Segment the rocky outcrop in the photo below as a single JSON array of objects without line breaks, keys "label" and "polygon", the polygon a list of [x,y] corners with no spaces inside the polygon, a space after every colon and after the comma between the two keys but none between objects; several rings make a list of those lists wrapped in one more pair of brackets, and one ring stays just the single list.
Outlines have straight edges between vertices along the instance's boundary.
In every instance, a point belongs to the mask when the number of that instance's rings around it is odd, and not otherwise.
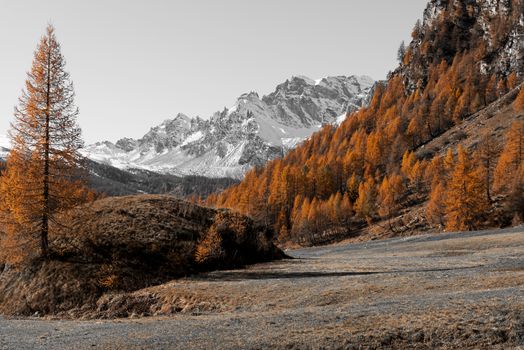
[{"label": "rocky outcrop", "polygon": [[484,74],[494,74],[507,77],[511,72],[523,72],[524,65],[524,2],[517,0],[431,0],[425,10],[422,22],[418,22],[413,31],[413,39],[406,52],[410,57],[407,64],[402,63],[397,70],[404,76],[408,91],[414,91],[417,87],[424,86],[427,82],[427,70],[430,65],[441,63],[444,59],[449,65],[460,52],[475,50],[477,57],[484,57],[477,63],[477,68]]}]

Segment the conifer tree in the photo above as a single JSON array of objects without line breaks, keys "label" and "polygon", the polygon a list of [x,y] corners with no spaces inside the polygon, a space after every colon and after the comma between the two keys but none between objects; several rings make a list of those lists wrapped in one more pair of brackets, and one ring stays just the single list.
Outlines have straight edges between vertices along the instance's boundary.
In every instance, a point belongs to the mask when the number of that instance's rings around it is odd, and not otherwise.
[{"label": "conifer tree", "polygon": [[351,218],[353,215],[353,208],[349,198],[349,194],[345,193],[342,198],[341,204],[340,207],[340,216],[341,214],[340,221],[341,225],[345,226],[349,232],[351,223]]},{"label": "conifer tree", "polygon": [[379,187],[378,191],[379,201],[379,214],[387,218],[389,226],[392,231],[394,230],[391,222],[391,218],[398,213],[401,198],[404,194],[406,190],[403,182],[403,178],[397,174],[392,174],[390,177],[386,176],[383,181]]},{"label": "conifer tree", "polygon": [[445,173],[446,177],[445,175],[446,180],[449,180],[449,177],[453,169],[455,160],[453,152],[451,148],[448,148],[448,150],[443,160],[443,169]]},{"label": "conifer tree", "polygon": [[517,86],[518,78],[516,72],[512,72],[508,77],[507,82],[508,89],[513,89]]},{"label": "conifer tree", "polygon": [[520,182],[524,181],[523,177],[524,167],[524,121],[517,121],[512,124],[508,133],[506,143],[497,163],[495,171],[495,181],[494,185],[495,189],[501,192],[505,192],[516,186]]},{"label": "conifer tree", "polygon": [[28,72],[24,90],[15,109],[15,120],[11,127],[12,150],[7,159],[7,168],[0,180],[0,192],[2,216],[1,221],[13,245],[28,253],[40,242],[40,252],[43,257],[49,257],[49,231],[50,223],[56,222],[55,214],[59,211],[69,208],[85,200],[90,193],[85,189],[83,178],[82,159],[78,150],[83,146],[81,131],[76,122],[78,111],[74,103],[74,90],[69,75],[65,70],[65,61],[60,50],[60,46],[55,37],[54,28],[49,25],[35,52],[32,69]]},{"label": "conifer tree", "polygon": [[402,63],[406,52],[406,46],[404,41],[402,41],[398,49],[397,54],[397,60],[401,63]]},{"label": "conifer tree", "polygon": [[497,99],[497,87],[498,83],[496,75],[491,75],[491,76],[486,85],[485,92],[485,104],[489,104]]},{"label": "conifer tree", "polygon": [[472,230],[477,228],[482,216],[487,208],[482,178],[477,168],[474,167],[470,154],[461,146],[459,146],[457,158],[450,182],[447,185],[446,210],[446,228],[449,230]]},{"label": "conifer tree", "polygon": [[356,175],[353,173],[349,179],[348,178],[346,186],[347,188],[347,192],[349,199],[351,202],[355,202],[357,200],[358,196],[358,191],[360,183],[360,182]]},{"label": "conifer tree", "polygon": [[491,202],[491,187],[493,180],[493,174],[495,166],[496,159],[500,151],[500,148],[498,144],[491,135],[485,135],[481,140],[477,150],[476,155],[479,161],[484,180],[484,185],[486,192],[486,198],[488,202]]},{"label": "conifer tree", "polygon": [[379,200],[379,214],[387,218],[391,218],[393,216],[397,214],[398,209],[400,205],[400,199],[404,194],[406,190],[401,176],[397,174],[393,174],[390,176],[385,176],[378,190]]},{"label": "conifer tree", "polygon": [[504,78],[501,78],[498,82],[497,87],[497,91],[498,97],[500,97],[507,93],[507,87],[506,82]]},{"label": "conifer tree", "polygon": [[436,182],[432,184],[432,189],[426,209],[426,216],[429,222],[440,227],[444,227],[445,221],[445,208],[446,210],[445,201],[445,191],[444,187],[441,182]]},{"label": "conifer tree", "polygon": [[377,193],[376,184],[373,178],[371,177],[364,182],[359,185],[358,197],[355,203],[355,210],[359,216],[365,219],[370,223],[376,215],[377,209]]}]

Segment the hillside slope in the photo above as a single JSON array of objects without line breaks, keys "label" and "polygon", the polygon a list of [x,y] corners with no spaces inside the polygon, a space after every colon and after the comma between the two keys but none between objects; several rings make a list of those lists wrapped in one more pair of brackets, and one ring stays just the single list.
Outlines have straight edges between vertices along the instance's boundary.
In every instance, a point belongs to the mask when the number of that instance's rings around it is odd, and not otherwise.
[{"label": "hillside slope", "polygon": [[175,278],[203,271],[236,267],[257,262],[283,258],[283,253],[272,244],[272,231],[254,224],[251,219],[238,214],[201,207],[167,196],[131,196],[102,199],[61,214],[60,221],[68,225],[53,224],[50,230],[51,259],[47,261],[27,259],[30,262],[14,265],[0,262],[0,313],[6,315],[60,314],[64,316],[95,314],[104,310],[106,306],[100,298],[105,294],[120,291],[130,291],[165,282]]},{"label": "hillside slope", "polygon": [[444,156],[449,149],[456,149],[460,144],[469,149],[475,149],[482,141],[483,136],[490,135],[499,144],[503,144],[505,135],[511,126],[516,121],[524,121],[524,111],[516,110],[513,105],[516,97],[524,86],[524,84],[521,84],[508,93],[486,107],[464,119],[462,123],[449,129],[441,135],[434,138],[426,144],[417,148],[415,152],[421,158],[437,155]]},{"label": "hillside slope", "polygon": [[[107,196],[122,196],[138,194],[168,194],[173,195],[179,198],[193,198],[197,200],[200,198],[206,198],[209,194],[226,189],[230,186],[238,183],[238,180],[227,178],[211,178],[193,175],[187,176],[180,176],[158,173],[141,169],[119,169],[110,165],[101,163],[86,159],[85,164],[87,172],[86,178],[87,186],[99,194]],[[0,171],[2,171],[5,165],[5,161],[9,152],[9,148],[5,147],[3,155],[0,151]]]},{"label": "hillside slope", "polygon": [[[425,144],[418,147],[414,152],[419,159],[425,159],[444,158],[449,151],[454,152],[461,146],[465,148],[477,151],[483,147],[483,141],[487,135],[497,144],[504,144],[505,139],[512,124],[518,121],[524,122],[524,111],[515,110],[513,103],[524,84],[522,84],[488,106],[465,119],[462,124],[453,127]],[[357,242],[403,236],[410,236],[419,234],[423,232],[440,232],[444,228],[433,224],[428,216],[426,198],[421,201],[416,200],[398,210],[392,218],[382,218],[367,227],[353,232],[346,237],[346,241]],[[505,201],[504,196],[497,196],[489,211],[489,218],[486,225],[494,227],[511,225],[512,216],[506,218]],[[327,236],[324,242],[329,242],[333,239],[338,239],[342,237],[331,237]],[[524,200],[524,192],[520,195]]]}]

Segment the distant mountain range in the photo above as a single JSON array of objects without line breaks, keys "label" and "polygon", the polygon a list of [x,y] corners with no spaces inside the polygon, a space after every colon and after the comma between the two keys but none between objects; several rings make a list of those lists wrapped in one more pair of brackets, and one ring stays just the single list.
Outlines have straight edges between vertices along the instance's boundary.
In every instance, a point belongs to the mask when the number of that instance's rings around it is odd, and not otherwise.
[{"label": "distant mountain range", "polygon": [[84,155],[94,161],[123,169],[139,169],[181,176],[194,175],[213,177],[224,177],[241,178],[248,169],[265,164],[269,160],[282,155],[326,124],[338,124],[350,113],[368,104],[375,82],[371,78],[364,76],[337,76],[315,80],[302,76],[295,76],[276,87],[275,91],[261,98],[255,91],[241,95],[233,106],[213,114],[209,119],[193,118],[180,114],[154,127],[140,139],[125,138],[113,143],[108,141],[100,142],[87,146],[83,151]]}]

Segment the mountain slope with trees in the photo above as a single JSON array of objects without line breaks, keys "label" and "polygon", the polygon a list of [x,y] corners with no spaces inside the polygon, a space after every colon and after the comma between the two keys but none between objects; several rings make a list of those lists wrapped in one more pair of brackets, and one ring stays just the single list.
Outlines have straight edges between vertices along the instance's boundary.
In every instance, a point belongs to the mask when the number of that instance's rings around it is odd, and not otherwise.
[{"label": "mountain slope with trees", "polygon": [[[210,205],[236,209],[274,227],[279,233],[279,239],[314,243],[334,235],[348,235],[357,229],[383,222],[392,232],[404,230],[391,225],[399,214],[418,207],[418,227],[452,230],[473,229],[496,225],[506,225],[524,219],[521,203],[524,177],[521,152],[523,131],[522,102],[524,93],[521,89],[523,48],[520,44],[518,34],[523,32],[524,1],[520,0],[503,1],[467,0],[458,1],[432,0],[425,11],[423,21],[415,23],[411,44],[399,50],[400,66],[391,73],[386,83],[378,85],[369,106],[349,116],[339,127],[327,126],[289,154],[249,173],[240,184],[207,199]],[[504,122],[485,130],[482,139],[466,148],[443,144],[434,152],[425,152],[426,146],[452,129],[460,141],[466,137],[459,130],[468,120],[487,107],[493,116],[506,110]],[[503,219],[493,217],[494,211],[501,206]],[[504,137],[493,140],[495,134]],[[502,175],[512,181],[501,180]]]}]

